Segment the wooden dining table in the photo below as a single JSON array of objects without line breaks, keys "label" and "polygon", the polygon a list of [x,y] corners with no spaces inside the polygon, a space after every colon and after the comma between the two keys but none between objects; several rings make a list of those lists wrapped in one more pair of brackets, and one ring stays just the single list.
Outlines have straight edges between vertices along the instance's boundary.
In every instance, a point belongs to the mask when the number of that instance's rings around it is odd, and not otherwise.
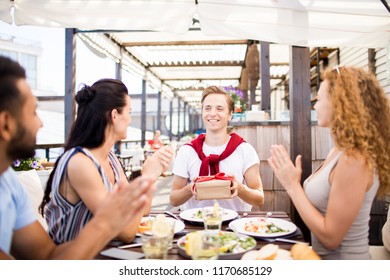
[{"label": "wooden dining table", "polygon": [[[204,228],[203,224],[190,222],[181,219],[185,226],[183,233],[179,233],[175,234],[174,240],[178,239],[186,233],[194,231],[203,230]],[[188,259],[179,254],[178,244],[174,241],[172,249],[169,249],[167,259],[170,260],[181,260]],[[238,211],[238,218],[244,218],[265,217],[267,212],[265,211],[247,211],[249,212]],[[289,235],[288,238],[289,240],[293,240],[301,242],[305,242],[302,234],[299,227],[296,232]],[[286,212],[276,211],[272,213],[272,218],[282,219],[291,222],[289,215]],[[275,241],[271,241],[273,244],[277,244],[282,249],[290,250],[294,244],[290,243]],[[270,241],[258,238],[256,238],[257,243],[255,249],[259,249],[265,245],[270,243]],[[125,245],[119,241],[112,241],[105,249],[121,246]],[[140,246],[138,247],[122,249],[142,253],[142,249]],[[228,227],[230,221],[227,221],[222,224],[222,230],[230,230]],[[150,215],[152,216],[160,214],[164,214],[164,211],[151,211]],[[109,257],[103,256],[99,254],[95,259],[112,259]],[[180,219],[180,211],[171,212],[174,214]],[[136,237],[135,242],[139,242]]]}]

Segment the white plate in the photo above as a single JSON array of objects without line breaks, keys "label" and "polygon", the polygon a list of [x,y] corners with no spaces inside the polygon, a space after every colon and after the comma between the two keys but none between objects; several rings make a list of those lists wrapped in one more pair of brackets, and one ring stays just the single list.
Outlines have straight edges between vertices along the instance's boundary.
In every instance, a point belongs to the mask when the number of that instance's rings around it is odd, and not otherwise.
[{"label": "white plate", "polygon": [[[185,224],[181,221],[178,220],[170,217],[166,217],[166,219],[171,221],[175,221],[175,224],[174,233],[177,233],[181,231],[185,228]],[[154,217],[150,217],[146,216],[148,217],[143,217],[141,218],[141,222],[147,221],[149,220],[153,220],[156,218]]]},{"label": "white plate", "polygon": [[[243,250],[238,252],[232,253],[220,253],[218,257],[218,259],[223,260],[238,260],[247,252],[253,250],[256,246],[256,242],[252,237],[245,235],[237,233],[224,231],[221,231],[221,233],[235,236],[237,238],[244,238],[245,240],[252,239],[253,241],[253,245],[246,249],[241,249]],[[185,244],[186,236],[183,236],[177,240],[178,251],[179,255],[180,255],[187,259],[191,259],[191,257],[185,253]]]},{"label": "white plate", "polygon": [[[274,259],[275,260],[293,260],[290,251],[283,249],[278,249],[278,250]],[[249,251],[242,255],[241,260],[256,260],[259,254],[259,250],[251,250],[253,251]]]},{"label": "white plate", "polygon": [[256,258],[258,254],[258,250],[251,250],[253,251],[249,251],[242,255],[241,260],[256,260]]},{"label": "white plate", "polygon": [[[197,216],[198,211],[200,211],[203,209],[201,208],[194,208],[192,209],[188,209],[181,212],[180,213],[180,218],[187,221],[192,222],[196,222],[203,223],[203,220]],[[238,215],[238,214],[236,211],[224,208],[223,211],[223,215],[222,220],[223,222],[228,221],[235,219]],[[210,208],[213,208],[211,205]]]},{"label": "white plate", "polygon": [[278,237],[287,235],[291,234],[297,230],[297,229],[296,225],[288,221],[281,219],[271,218],[267,218],[267,221],[271,222],[277,226],[288,231],[284,232],[268,233],[246,231],[245,228],[245,224],[251,222],[256,222],[261,217],[256,217],[258,218],[244,218],[235,220],[229,223],[229,228],[233,230],[235,232],[244,234],[256,237],[262,237],[266,238],[273,237]]}]

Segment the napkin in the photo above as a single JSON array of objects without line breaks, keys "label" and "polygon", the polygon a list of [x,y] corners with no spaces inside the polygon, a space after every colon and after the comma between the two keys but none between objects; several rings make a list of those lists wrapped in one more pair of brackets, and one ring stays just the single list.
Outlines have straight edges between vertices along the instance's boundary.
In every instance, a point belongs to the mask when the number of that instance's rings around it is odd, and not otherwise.
[{"label": "napkin", "polygon": [[193,187],[192,185],[192,190],[197,196],[197,200],[223,199],[231,199],[231,193],[230,188],[232,184],[233,177],[229,176],[224,173],[218,173],[212,176],[200,176],[196,178]]}]

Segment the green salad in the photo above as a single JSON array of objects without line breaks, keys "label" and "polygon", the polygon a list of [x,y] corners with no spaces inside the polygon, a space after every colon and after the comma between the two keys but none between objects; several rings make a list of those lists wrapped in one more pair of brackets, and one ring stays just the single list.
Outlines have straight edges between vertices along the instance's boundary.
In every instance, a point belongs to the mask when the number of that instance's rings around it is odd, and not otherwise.
[{"label": "green salad", "polygon": [[[223,254],[234,253],[240,253],[252,249],[256,246],[256,240],[252,237],[243,235],[239,235],[233,232],[228,232],[222,231],[215,235],[211,237],[219,244],[219,252]],[[186,247],[185,246],[186,239],[184,238],[181,243],[177,244],[182,248]]]},{"label": "green salad", "polygon": [[201,209],[199,210],[194,213],[192,218],[197,218],[202,219],[202,213]]},{"label": "green salad", "polygon": [[270,223],[266,225],[266,233],[268,234],[282,232],[288,232],[288,230],[283,229],[277,226],[273,223]]},{"label": "green salad", "polygon": [[219,249],[220,253],[239,253],[247,250],[252,248],[256,246],[256,242],[254,238],[253,237],[238,235],[234,233],[230,232],[219,232],[219,234],[215,236],[216,241],[218,242],[220,246]]}]

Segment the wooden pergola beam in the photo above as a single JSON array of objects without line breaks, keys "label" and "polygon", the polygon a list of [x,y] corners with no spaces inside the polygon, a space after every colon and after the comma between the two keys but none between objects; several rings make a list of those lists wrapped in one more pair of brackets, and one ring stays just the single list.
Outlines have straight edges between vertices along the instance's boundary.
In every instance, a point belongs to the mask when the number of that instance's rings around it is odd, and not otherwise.
[{"label": "wooden pergola beam", "polygon": [[149,41],[141,42],[123,42],[122,45],[123,47],[152,46],[180,46],[187,45],[191,46],[204,45],[234,45],[247,44],[249,40],[206,40],[202,40],[198,41],[176,41],[154,42],[147,42]]},{"label": "wooden pergola beam", "polygon": [[206,62],[202,62],[196,61],[195,63],[193,62],[179,62],[176,64],[172,63],[156,64],[149,64],[148,68],[155,67],[153,68],[164,67],[219,67],[217,66],[224,67],[242,67],[244,63],[244,61],[224,61]]},{"label": "wooden pergola beam", "polygon": [[190,77],[188,78],[161,78],[161,80],[165,82],[166,81],[193,81],[191,80],[197,81],[201,81],[218,80],[239,80],[239,77],[223,77],[225,78],[217,77],[208,77],[207,79],[205,78]]}]

